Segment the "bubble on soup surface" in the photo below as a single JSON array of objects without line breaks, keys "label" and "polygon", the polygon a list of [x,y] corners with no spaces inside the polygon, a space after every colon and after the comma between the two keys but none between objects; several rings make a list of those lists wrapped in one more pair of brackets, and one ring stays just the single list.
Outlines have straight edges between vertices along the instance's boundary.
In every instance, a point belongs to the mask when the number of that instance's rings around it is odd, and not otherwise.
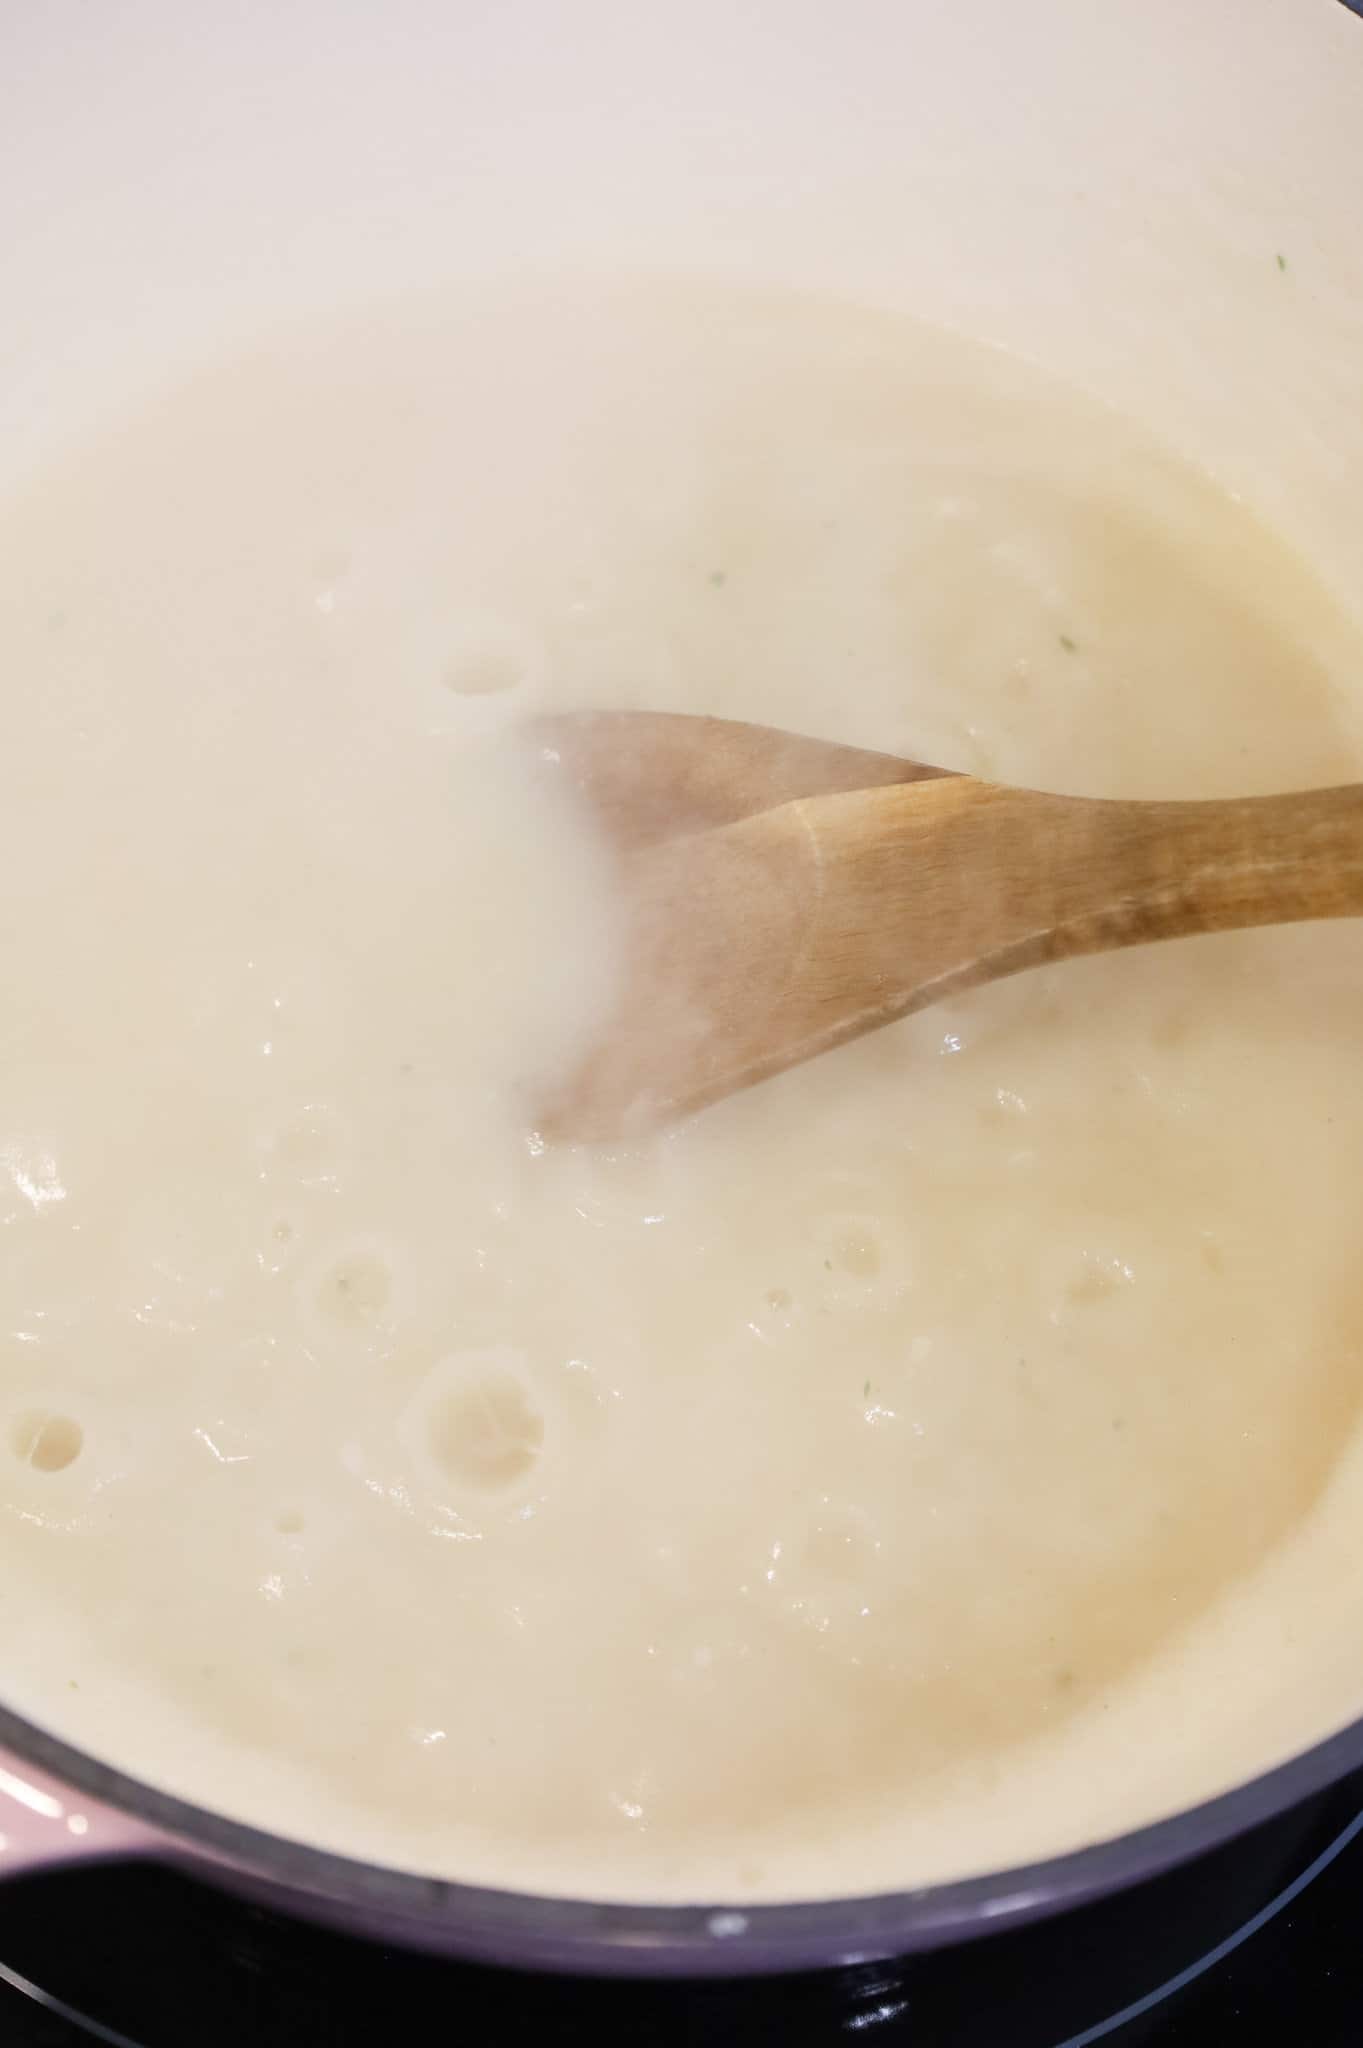
[{"label": "bubble on soup surface", "polygon": [[815,1218],[811,1243],[824,1273],[824,1291],[853,1304],[891,1303],[905,1292],[912,1278],[911,1250],[902,1220],[854,1210],[833,1210]]},{"label": "bubble on soup surface", "polygon": [[312,1326],[322,1334],[358,1336],[389,1328],[398,1293],[392,1261],[381,1246],[359,1243],[335,1251],[311,1265],[301,1282],[305,1308]]},{"label": "bubble on soup surface", "polygon": [[522,667],[506,650],[489,649],[460,655],[448,664],[444,674],[445,685],[456,694],[474,696],[498,694],[515,688],[522,679]]},{"label": "bubble on soup surface", "polygon": [[446,689],[455,696],[470,698],[500,696],[518,690],[538,679],[543,666],[541,651],[535,639],[513,626],[494,620],[472,622],[457,636],[444,661],[440,677]]},{"label": "bubble on soup surface", "polygon": [[788,1288],[777,1286],[762,1290],[750,1304],[750,1311],[745,1317],[747,1330],[764,1348],[779,1345],[800,1329],[804,1320],[802,1304]]},{"label": "bubble on soup surface", "polygon": [[296,1261],[302,1246],[303,1235],[301,1223],[293,1214],[281,1211],[267,1217],[260,1231],[255,1254],[258,1267],[265,1273],[276,1276],[280,1275]]},{"label": "bubble on soup surface", "polygon": [[66,1469],[80,1456],[84,1443],[84,1432],[79,1423],[70,1417],[35,1410],[26,1412],[15,1421],[10,1436],[11,1448],[15,1457],[38,1471],[50,1473]]},{"label": "bubble on soup surface", "polygon": [[846,1630],[859,1631],[875,1621],[882,1603],[884,1584],[881,1564],[882,1542],[875,1520],[859,1503],[825,1494],[816,1498],[807,1522],[770,1546],[761,1577],[790,1621],[821,1636],[839,1638]]},{"label": "bubble on soup surface", "polygon": [[486,1376],[439,1404],[429,1418],[429,1440],[433,1458],[453,1480],[485,1489],[501,1489],[524,1477],[537,1458],[543,1442],[544,1421],[524,1388],[508,1376]]},{"label": "bubble on soup surface", "polygon": [[436,1372],[409,1411],[400,1432],[409,1447],[452,1486],[487,1493],[506,1491],[527,1477],[539,1459],[545,1439],[545,1417],[533,1391],[514,1363],[515,1355],[493,1352],[453,1361]]}]

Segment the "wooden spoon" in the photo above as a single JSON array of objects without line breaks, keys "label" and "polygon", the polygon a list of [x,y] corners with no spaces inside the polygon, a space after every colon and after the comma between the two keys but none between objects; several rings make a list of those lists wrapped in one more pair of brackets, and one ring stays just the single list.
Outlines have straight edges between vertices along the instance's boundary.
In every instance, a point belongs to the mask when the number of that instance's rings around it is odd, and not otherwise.
[{"label": "wooden spoon", "polygon": [[540,722],[536,743],[591,801],[619,853],[628,934],[623,988],[611,1028],[540,1119],[545,1130],[570,1138],[627,1137],[723,1097],[948,995],[1049,961],[1151,941],[1241,927],[1363,914],[1363,785],[1245,799],[1158,802],[1087,799],[1028,791],[759,727],[673,714],[609,713]]}]

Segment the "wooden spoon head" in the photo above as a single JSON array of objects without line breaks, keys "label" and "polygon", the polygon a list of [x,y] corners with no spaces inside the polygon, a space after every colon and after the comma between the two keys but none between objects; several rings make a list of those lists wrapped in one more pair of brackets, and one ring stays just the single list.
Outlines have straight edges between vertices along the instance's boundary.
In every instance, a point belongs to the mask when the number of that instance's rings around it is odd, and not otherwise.
[{"label": "wooden spoon head", "polygon": [[612,1015],[597,1045],[553,1099],[540,1105],[536,1123],[548,1135],[588,1141],[629,1140],[762,1077],[789,1060],[765,1066],[766,1051],[782,1035],[772,1027],[808,938],[811,902],[817,894],[817,865],[791,804],[751,819],[639,848],[622,868],[623,976]]},{"label": "wooden spoon head", "polygon": [[531,740],[548,765],[571,778],[616,852],[625,922],[624,983],[615,1014],[599,1045],[552,1101],[538,1106],[537,1122],[548,1134],[581,1139],[629,1138],[792,1064],[791,1035],[814,1029],[798,979],[822,885],[820,848],[801,809],[803,800],[941,779],[948,772],[920,763],[743,723],[681,714],[606,712],[553,716],[534,722]]},{"label": "wooden spoon head", "polygon": [[947,771],[887,754],[833,744],[763,726],[705,716],[659,712],[591,711],[548,716],[535,720],[529,729],[531,742],[548,764],[564,773],[586,801],[611,844],[624,853],[681,836],[717,828],[799,798],[935,778]]}]

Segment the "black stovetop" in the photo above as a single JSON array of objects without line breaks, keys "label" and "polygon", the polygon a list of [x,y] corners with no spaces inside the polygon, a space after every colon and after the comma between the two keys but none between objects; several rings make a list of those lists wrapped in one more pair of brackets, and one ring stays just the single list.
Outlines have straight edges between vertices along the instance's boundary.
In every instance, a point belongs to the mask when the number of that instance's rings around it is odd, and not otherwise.
[{"label": "black stovetop", "polygon": [[502,2042],[627,2043],[633,2048],[761,2048],[865,2039],[897,2048],[1086,2048],[1100,2040],[1114,2048],[1227,2048],[1294,2041],[1302,2048],[1360,2048],[1363,2028],[1363,1773],[1224,1849],[1121,1898],[932,1956],[791,1977],[704,1984],[554,1978],[423,1958],[326,1933],[236,1901],[167,1871],[140,1865],[52,1874],[0,1887],[0,2043],[6,2048],[271,2048],[367,2048],[384,2039],[497,2048]]}]

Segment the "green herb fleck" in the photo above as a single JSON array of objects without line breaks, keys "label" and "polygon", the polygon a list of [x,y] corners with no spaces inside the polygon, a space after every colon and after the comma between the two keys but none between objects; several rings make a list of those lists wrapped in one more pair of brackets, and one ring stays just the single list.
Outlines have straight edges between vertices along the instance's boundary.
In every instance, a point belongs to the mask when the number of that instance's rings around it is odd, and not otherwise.
[{"label": "green herb fleck", "polygon": [[863,1393],[863,1398],[869,1398],[871,1387],[871,1382],[869,1378],[864,1382]]},{"label": "green herb fleck", "polygon": [[713,588],[722,588],[727,580],[726,572],[718,569],[710,573],[708,581]]},{"label": "green herb fleck", "polygon": [[1288,262],[1284,253],[1278,252],[1276,258],[1277,266],[1280,272],[1286,272],[1288,266]]},{"label": "green herb fleck", "polygon": [[1072,637],[1062,632],[1058,637],[1060,646],[1068,653],[1072,654],[1077,651],[1077,643]]}]

